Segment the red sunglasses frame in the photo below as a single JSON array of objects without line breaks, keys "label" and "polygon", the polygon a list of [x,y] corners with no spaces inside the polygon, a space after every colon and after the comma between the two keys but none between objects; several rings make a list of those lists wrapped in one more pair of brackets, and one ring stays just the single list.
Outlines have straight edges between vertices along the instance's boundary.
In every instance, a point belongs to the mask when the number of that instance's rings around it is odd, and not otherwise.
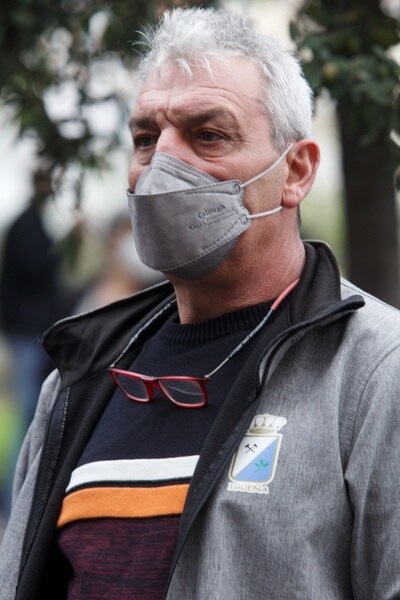
[{"label": "red sunglasses frame", "polygon": [[[161,377],[148,376],[116,368],[110,367],[108,370],[113,380],[118,387],[128,398],[137,402],[147,403],[152,400],[154,393],[154,388],[156,388],[165,396],[177,406],[184,408],[200,408],[204,406],[208,403],[208,397],[205,385],[209,380],[209,377],[176,376],[159,376]],[[196,382],[201,389],[203,401],[193,404],[176,401],[162,385],[162,380],[171,381],[187,381]],[[146,388],[148,399],[142,399],[135,397],[127,392],[118,379],[117,375],[121,375],[135,379],[139,379],[143,383]]]}]

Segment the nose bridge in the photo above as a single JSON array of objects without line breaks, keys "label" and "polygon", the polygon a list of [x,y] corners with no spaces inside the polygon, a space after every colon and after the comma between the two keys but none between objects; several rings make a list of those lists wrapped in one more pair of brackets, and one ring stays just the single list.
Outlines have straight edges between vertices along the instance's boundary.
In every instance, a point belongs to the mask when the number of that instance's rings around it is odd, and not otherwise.
[{"label": "nose bridge", "polygon": [[181,136],[179,132],[172,124],[168,123],[160,130],[159,136],[157,140],[156,149],[157,152],[162,152],[173,156],[179,159],[179,155],[183,153],[183,147],[182,140]]},{"label": "nose bridge", "polygon": [[160,384],[159,379],[157,378],[155,378],[149,381],[149,382],[152,388],[152,391],[153,393],[156,388],[162,395],[166,396],[165,392]]},{"label": "nose bridge", "polygon": [[189,142],[185,134],[184,126],[180,122],[173,113],[174,111],[167,115],[167,111],[160,111],[157,117],[157,124],[159,129],[159,133],[156,145],[155,152],[162,152],[184,161],[189,157],[190,153]]}]

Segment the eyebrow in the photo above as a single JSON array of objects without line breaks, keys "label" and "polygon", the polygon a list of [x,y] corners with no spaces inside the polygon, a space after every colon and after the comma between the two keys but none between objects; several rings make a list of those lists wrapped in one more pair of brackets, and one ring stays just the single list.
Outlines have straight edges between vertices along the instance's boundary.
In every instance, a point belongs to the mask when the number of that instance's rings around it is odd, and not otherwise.
[{"label": "eyebrow", "polygon": [[140,128],[147,129],[154,125],[154,120],[150,118],[146,117],[138,117],[140,118],[131,117],[129,120],[128,124],[129,128],[131,131],[135,128]]},{"label": "eyebrow", "polygon": [[[227,121],[232,125],[236,123],[235,117],[229,112],[224,109],[217,108],[203,111],[197,111],[191,115],[192,114],[186,114],[184,115],[178,114],[177,119],[179,122],[183,123],[187,126],[197,126],[209,121],[220,119]],[[129,128],[131,131],[135,128],[150,129],[155,127],[155,118],[142,116],[144,117],[132,117],[129,121]]]}]

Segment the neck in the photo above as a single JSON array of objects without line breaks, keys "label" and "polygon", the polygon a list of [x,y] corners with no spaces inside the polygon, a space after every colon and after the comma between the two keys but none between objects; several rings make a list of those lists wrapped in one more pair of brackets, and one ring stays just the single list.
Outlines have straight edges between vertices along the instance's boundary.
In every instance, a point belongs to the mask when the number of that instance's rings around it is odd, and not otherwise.
[{"label": "neck", "polygon": [[291,282],[300,277],[304,266],[305,256],[304,246],[299,238],[294,247],[284,247],[280,253],[259,259],[248,264],[244,264],[238,261],[235,265],[235,255],[231,257],[213,273],[199,280],[193,280],[171,279],[175,289],[179,314],[181,323],[193,323],[214,318],[233,310],[276,298]]}]

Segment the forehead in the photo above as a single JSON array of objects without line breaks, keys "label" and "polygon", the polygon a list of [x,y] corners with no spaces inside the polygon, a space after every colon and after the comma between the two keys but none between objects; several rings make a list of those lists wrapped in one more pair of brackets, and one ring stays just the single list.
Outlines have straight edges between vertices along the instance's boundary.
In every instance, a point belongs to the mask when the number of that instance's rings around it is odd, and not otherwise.
[{"label": "forehead", "polygon": [[263,98],[262,79],[259,69],[251,60],[240,57],[214,58],[210,62],[211,72],[202,66],[192,66],[190,74],[184,71],[174,62],[165,63],[160,70],[152,72],[145,81],[139,94],[133,115],[149,115],[160,110],[178,114],[195,112],[198,107],[204,107],[207,111],[220,108],[238,118],[245,115],[249,116],[249,111],[263,112],[262,102]]}]

